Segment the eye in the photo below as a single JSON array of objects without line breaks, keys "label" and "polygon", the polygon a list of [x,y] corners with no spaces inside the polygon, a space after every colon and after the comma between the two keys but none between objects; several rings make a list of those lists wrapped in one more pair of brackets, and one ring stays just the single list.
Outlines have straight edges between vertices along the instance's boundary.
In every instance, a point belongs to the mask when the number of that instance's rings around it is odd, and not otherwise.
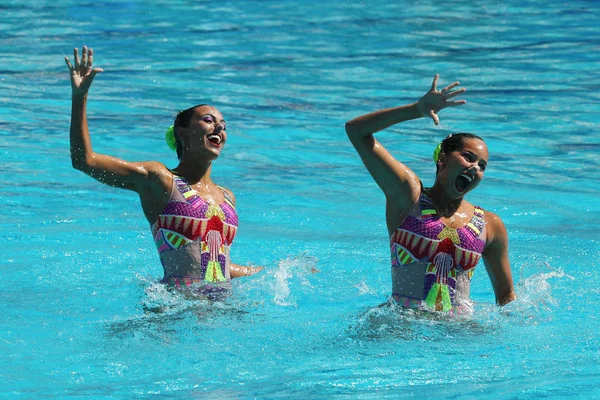
[{"label": "eye", "polygon": [[471,162],[475,161],[476,157],[471,153],[469,152],[465,152],[463,153],[462,154],[463,158],[468,161]]},{"label": "eye", "polygon": [[212,117],[210,116],[204,116],[206,117],[202,117],[202,121],[203,121],[207,123],[214,123],[214,121]]},{"label": "eye", "polygon": [[486,170],[487,164],[483,163],[480,163],[479,166],[480,170],[483,172]]}]

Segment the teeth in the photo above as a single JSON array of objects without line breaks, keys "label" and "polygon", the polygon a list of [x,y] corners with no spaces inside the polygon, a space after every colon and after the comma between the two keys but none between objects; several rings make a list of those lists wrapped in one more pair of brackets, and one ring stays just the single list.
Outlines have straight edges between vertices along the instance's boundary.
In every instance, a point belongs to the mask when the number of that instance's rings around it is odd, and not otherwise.
[{"label": "teeth", "polygon": [[212,135],[208,135],[207,137],[209,141],[214,142],[217,144],[219,144],[221,143],[221,139],[220,135],[216,134],[210,134]]},{"label": "teeth", "polygon": [[468,180],[470,184],[474,179],[473,176],[466,174],[462,173],[464,174],[460,174],[460,176],[461,176]]}]

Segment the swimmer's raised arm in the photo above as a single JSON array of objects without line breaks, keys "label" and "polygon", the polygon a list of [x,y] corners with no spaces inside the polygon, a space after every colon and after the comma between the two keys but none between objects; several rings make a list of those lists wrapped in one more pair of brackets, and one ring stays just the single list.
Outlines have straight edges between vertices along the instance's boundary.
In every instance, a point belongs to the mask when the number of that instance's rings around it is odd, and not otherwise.
[{"label": "swimmer's raised arm", "polygon": [[88,91],[96,74],[104,70],[93,67],[93,50],[83,46],[81,60],[75,47],[74,52],[74,65],[65,56],[65,62],[69,68],[72,91],[72,107],[70,131],[70,146],[72,163],[73,167],[101,182],[110,186],[128,189],[140,192],[144,189],[154,185],[158,191],[163,185],[156,183],[163,178],[161,172],[167,169],[161,164],[156,162],[131,163],[111,156],[95,153],[92,147],[86,114],[87,98]]},{"label": "swimmer's raised arm", "polygon": [[514,287],[508,254],[508,237],[506,229],[502,221],[496,214],[486,211],[485,216],[487,224],[486,227],[487,235],[486,246],[482,254],[485,266],[491,281],[495,295],[497,304],[502,306],[516,299],[516,295],[514,291]]},{"label": "swimmer's raised arm", "polygon": [[[432,118],[435,124],[439,123],[438,112],[447,107],[459,106],[465,104],[466,100],[450,101],[448,100],[466,91],[464,88],[454,91],[450,91],[460,84],[457,81],[438,91],[437,86],[439,75],[435,75],[430,89],[418,102],[399,107],[376,111],[356,118],[346,123],[345,128],[348,136],[361,158],[365,166],[375,181],[385,194],[389,205],[392,200],[395,211],[391,211],[392,215],[397,212],[401,214],[414,204],[420,193],[420,181],[413,171],[393,157],[373,136],[373,134],[398,123],[426,116]],[[395,229],[397,225],[392,221],[388,221]]]}]

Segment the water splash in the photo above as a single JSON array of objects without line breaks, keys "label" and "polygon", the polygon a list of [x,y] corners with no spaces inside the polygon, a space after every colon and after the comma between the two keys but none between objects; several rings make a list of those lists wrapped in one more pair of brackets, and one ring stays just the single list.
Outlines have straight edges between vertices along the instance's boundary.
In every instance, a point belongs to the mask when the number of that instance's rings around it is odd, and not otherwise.
[{"label": "water splash", "polygon": [[358,290],[358,295],[361,296],[366,295],[370,295],[377,296],[378,292],[374,289],[368,286],[364,279],[362,280],[357,284],[353,286]]},{"label": "water splash", "polygon": [[274,294],[273,300],[277,305],[284,306],[297,306],[297,303],[292,293],[290,286],[296,283],[311,289],[315,289],[307,278],[311,275],[320,271],[316,267],[318,260],[316,257],[309,256],[304,253],[302,255],[280,261],[277,268],[271,273],[274,279],[271,283],[271,288]]},{"label": "water splash", "polygon": [[502,307],[489,303],[479,303],[476,308],[476,319],[485,324],[505,324],[510,320],[510,324],[533,325],[552,320],[554,314],[562,308],[559,300],[553,296],[553,290],[557,282],[562,282],[566,280],[575,281],[574,277],[565,273],[562,269],[553,267],[548,262],[544,262],[544,266],[548,271],[534,273],[530,276],[523,277],[529,266],[524,265],[520,270],[520,278],[515,290],[517,299]]},{"label": "water splash", "polygon": [[516,288],[519,303],[524,307],[538,311],[542,309],[549,310],[559,307],[559,302],[552,295],[552,286],[550,282],[551,278],[559,279],[563,279],[575,280],[575,278],[567,274],[561,269],[553,268],[548,262],[544,262],[545,266],[551,271],[543,273],[538,273],[520,281]]},{"label": "water splash", "polygon": [[216,329],[231,322],[236,317],[243,317],[247,314],[236,303],[227,299],[223,301],[213,301],[198,297],[192,293],[169,288],[155,279],[136,274],[142,295],[137,312],[133,315],[119,316],[105,322],[108,336],[121,337],[133,337],[138,339],[151,338],[165,343],[171,340],[170,336],[177,330],[173,327],[186,327],[183,331],[187,332],[197,330]]},{"label": "water splash", "polygon": [[316,289],[310,281],[320,272],[317,268],[318,258],[303,253],[297,256],[291,257],[278,261],[276,266],[266,268],[258,274],[248,278],[238,279],[233,280],[233,297],[240,307],[249,307],[264,306],[267,301],[283,307],[297,307],[299,302],[307,293],[312,294]]},{"label": "water splash", "polygon": [[456,316],[451,314],[411,309],[400,306],[391,300],[376,307],[371,307],[356,316],[354,323],[349,327],[348,336],[352,341],[391,340],[402,340],[428,342],[442,340],[469,333],[479,335],[489,330],[471,319],[471,315],[464,315]]}]

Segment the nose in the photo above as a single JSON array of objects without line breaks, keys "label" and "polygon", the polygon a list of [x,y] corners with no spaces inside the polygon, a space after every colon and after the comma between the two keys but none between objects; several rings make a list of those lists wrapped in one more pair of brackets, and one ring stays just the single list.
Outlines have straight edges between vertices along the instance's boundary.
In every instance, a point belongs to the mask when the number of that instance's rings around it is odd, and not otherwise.
[{"label": "nose", "polygon": [[470,165],[472,166],[468,169],[474,169],[476,173],[480,172],[481,171],[481,167],[478,165]]},{"label": "nose", "polygon": [[216,124],[214,129],[214,133],[218,133],[217,134],[224,130],[224,126],[220,123],[219,123],[217,124]]}]

